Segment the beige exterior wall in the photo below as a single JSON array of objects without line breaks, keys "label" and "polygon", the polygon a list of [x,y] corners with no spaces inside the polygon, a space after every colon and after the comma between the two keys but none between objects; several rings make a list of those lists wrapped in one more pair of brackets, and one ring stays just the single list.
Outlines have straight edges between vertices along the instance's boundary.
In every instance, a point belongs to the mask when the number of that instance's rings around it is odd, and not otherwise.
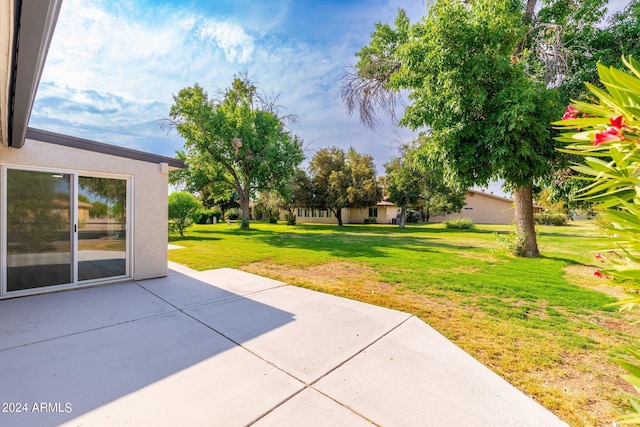
[{"label": "beige exterior wall", "polygon": [[395,205],[389,206],[378,206],[378,223],[392,224],[395,219],[397,218],[400,207]]},{"label": "beige exterior wall", "polygon": [[129,235],[132,236],[131,245],[132,257],[130,267],[131,275],[134,280],[165,276],[167,272],[167,246],[168,236],[167,223],[168,219],[167,206],[168,174],[162,172],[159,164],[140,161],[52,144],[28,139],[21,149],[0,147],[0,166],[26,166],[30,167],[56,169],[62,172],[72,172],[119,175],[132,178],[131,183],[130,204],[132,208]]},{"label": "beige exterior wall", "polygon": [[[337,224],[338,222],[332,212],[331,217],[320,217],[316,208],[316,216],[312,216],[312,209],[308,208],[306,210],[307,215],[305,217],[305,208],[296,208],[294,211],[297,223],[312,223]],[[364,224],[365,219],[369,217],[369,207],[365,208],[348,208],[342,209],[342,218],[344,224]],[[391,206],[373,206],[370,208],[377,208],[378,212],[377,221],[378,224],[391,224],[393,220],[397,217],[398,206],[393,205]],[[286,211],[282,210],[280,217],[285,218]],[[299,209],[303,210],[299,216]]]},{"label": "beige exterior wall", "polygon": [[468,218],[479,224],[510,224],[514,218],[515,209],[512,201],[487,193],[471,191],[465,194],[466,203],[461,212],[437,217],[430,218],[430,222],[443,222],[455,218]]},{"label": "beige exterior wall", "polygon": [[[325,210],[322,217],[319,209],[315,209],[315,217],[311,208],[297,208],[293,211],[296,217],[296,223],[309,223],[332,224],[338,224],[338,220],[332,212]],[[349,223],[350,219],[349,209],[342,209],[341,217],[342,216],[343,223]],[[281,218],[285,218],[284,214],[281,210]],[[327,216],[327,212],[330,212],[331,216]]]},{"label": "beige exterior wall", "polygon": [[344,209],[349,211],[350,220],[349,223],[358,224],[364,224],[365,219],[369,217],[369,208],[352,208],[348,209]]}]

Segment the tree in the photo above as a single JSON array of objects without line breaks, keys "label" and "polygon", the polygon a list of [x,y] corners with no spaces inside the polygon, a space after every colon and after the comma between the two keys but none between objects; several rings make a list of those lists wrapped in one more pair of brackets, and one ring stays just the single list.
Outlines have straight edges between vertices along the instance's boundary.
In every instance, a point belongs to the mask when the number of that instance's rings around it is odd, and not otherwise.
[{"label": "tree", "polygon": [[276,113],[277,109],[270,100],[258,95],[256,87],[246,77],[236,78],[221,100],[209,99],[208,95],[198,84],[182,89],[174,99],[170,112],[170,119],[162,120],[161,125],[166,128],[175,127],[181,136],[185,138],[184,156],[190,166],[182,179],[201,189],[208,185],[215,185],[238,194],[242,213],[242,228],[249,228],[249,201],[256,191],[282,190],[304,158],[300,139],[289,131],[280,117]]},{"label": "tree", "polygon": [[202,207],[201,202],[193,195],[187,192],[173,192],[168,197],[168,214],[169,220],[173,221],[174,226],[182,238],[184,235],[184,230],[190,226],[194,221],[194,217]]},{"label": "tree", "polygon": [[387,25],[377,24],[370,43],[356,54],[359,60],[353,72],[344,76],[342,95],[349,111],[360,110],[361,120],[371,126],[376,109],[392,111],[394,106],[387,99],[370,95],[375,90],[393,93],[408,89],[410,101],[399,124],[415,129],[428,127],[432,158],[444,166],[446,174],[454,177],[462,187],[487,184],[493,179],[502,179],[513,192],[516,206],[515,219],[517,233],[524,238],[525,253],[534,257],[539,255],[534,227],[532,191],[533,182],[550,173],[550,162],[557,154],[548,123],[561,112],[556,93],[525,73],[525,63],[516,57],[527,34],[527,11],[520,2],[511,0],[479,0],[468,3],[449,0],[436,0],[425,19],[412,25],[403,10],[399,12],[394,29]]},{"label": "tree", "polygon": [[339,227],[343,225],[342,214],[342,209],[349,207],[357,208],[374,205],[381,200],[382,193],[377,184],[375,167],[372,156],[357,153],[352,147],[347,153],[335,146],[318,150],[310,162],[309,169],[310,174],[307,182],[301,178],[299,197],[301,205],[314,208],[327,209],[331,210],[337,219]]},{"label": "tree", "polygon": [[401,207],[398,223],[400,228],[404,228],[406,221],[406,213],[408,204],[412,204],[418,202],[423,190],[424,176],[413,152],[408,145],[401,148],[401,156],[393,159],[385,165],[387,190],[389,195],[389,200]]},{"label": "tree", "polygon": [[406,210],[409,205],[420,211],[423,219],[428,221],[431,216],[443,215],[453,212],[459,212],[465,203],[464,192],[445,182],[442,169],[439,165],[430,160],[423,150],[426,141],[421,138],[412,143],[404,145],[401,149],[401,157],[394,158],[385,165],[387,188],[389,195],[389,200],[401,207],[400,217],[398,224],[402,229],[406,223]]},{"label": "tree", "polygon": [[258,219],[262,221],[267,221],[275,223],[279,219],[280,211],[280,207],[283,203],[282,197],[276,191],[271,191],[269,192],[263,192],[259,193],[257,198],[254,201],[253,213],[254,219]]}]

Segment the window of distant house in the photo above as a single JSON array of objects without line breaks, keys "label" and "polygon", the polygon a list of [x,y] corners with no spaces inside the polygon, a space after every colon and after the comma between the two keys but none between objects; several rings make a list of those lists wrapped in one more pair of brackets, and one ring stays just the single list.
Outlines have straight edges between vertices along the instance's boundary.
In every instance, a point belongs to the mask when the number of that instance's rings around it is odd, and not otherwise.
[{"label": "window of distant house", "polygon": [[369,217],[376,217],[378,216],[378,212],[377,208],[369,208]]},{"label": "window of distant house", "polygon": [[302,217],[302,209],[300,208],[298,208],[297,212],[297,216],[300,217]]},{"label": "window of distant house", "polygon": [[319,217],[321,218],[325,217],[325,210],[321,210],[323,209],[319,210]]},{"label": "window of distant house", "polygon": [[471,207],[465,207],[464,210],[473,210],[473,208]]},{"label": "window of distant house", "polygon": [[304,211],[304,217],[308,217],[308,209],[305,208]]},{"label": "window of distant house", "polygon": [[327,210],[327,218],[331,218],[332,216],[332,212],[331,210]]},{"label": "window of distant house", "polygon": [[312,217],[315,217],[313,218],[317,217],[317,209],[313,208],[315,209],[312,209],[311,213]]}]

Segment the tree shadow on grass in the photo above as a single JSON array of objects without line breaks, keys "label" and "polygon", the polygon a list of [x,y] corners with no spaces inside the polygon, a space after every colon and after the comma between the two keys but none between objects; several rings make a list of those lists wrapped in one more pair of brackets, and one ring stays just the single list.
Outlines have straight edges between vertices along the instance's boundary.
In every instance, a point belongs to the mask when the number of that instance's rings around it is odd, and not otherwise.
[{"label": "tree shadow on grass", "polygon": [[269,245],[281,248],[327,252],[336,257],[345,258],[383,258],[398,255],[392,255],[388,253],[389,248],[410,251],[427,253],[442,253],[442,249],[457,250],[461,251],[477,248],[466,244],[452,244],[428,240],[423,237],[401,236],[394,237],[386,236],[358,235],[357,233],[341,234],[284,234],[275,233],[258,236],[260,240]]}]

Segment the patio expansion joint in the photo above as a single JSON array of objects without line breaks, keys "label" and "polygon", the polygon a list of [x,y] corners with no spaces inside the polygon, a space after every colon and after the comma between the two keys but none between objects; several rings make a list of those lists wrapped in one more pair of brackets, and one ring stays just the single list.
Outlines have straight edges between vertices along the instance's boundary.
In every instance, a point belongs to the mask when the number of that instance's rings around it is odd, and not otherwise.
[{"label": "patio expansion joint", "polygon": [[6,348],[0,349],[0,353],[7,351],[38,344],[46,342],[78,335],[118,326],[143,320],[164,316],[172,312],[157,313],[146,316],[136,318],[118,322],[92,328],[52,337],[39,340]]},{"label": "patio expansion joint", "polygon": [[[145,288],[149,292],[155,296],[161,299],[168,304],[172,305],[176,310],[183,311],[183,310],[199,308],[207,305],[216,304],[226,302],[269,291],[280,288],[290,286],[292,286],[288,284],[284,283],[282,285],[274,286],[269,288],[261,289],[241,294],[235,294],[232,296],[225,297],[213,300],[210,300],[186,305],[181,309],[167,301],[151,291]],[[142,286],[138,284],[138,286]]]},{"label": "patio expansion joint", "polygon": [[[342,407],[376,426],[380,425],[360,412],[316,388],[315,384],[328,376],[361,354],[411,319],[415,315],[408,315],[406,318],[365,346],[355,353],[314,380],[308,383],[287,372],[265,359],[258,355],[256,356],[288,375],[303,383],[304,387],[283,400],[272,408],[249,423],[247,425],[252,425],[259,421],[294,397],[309,389],[314,391],[329,399]],[[252,351],[245,348],[246,350],[255,355]]]}]

